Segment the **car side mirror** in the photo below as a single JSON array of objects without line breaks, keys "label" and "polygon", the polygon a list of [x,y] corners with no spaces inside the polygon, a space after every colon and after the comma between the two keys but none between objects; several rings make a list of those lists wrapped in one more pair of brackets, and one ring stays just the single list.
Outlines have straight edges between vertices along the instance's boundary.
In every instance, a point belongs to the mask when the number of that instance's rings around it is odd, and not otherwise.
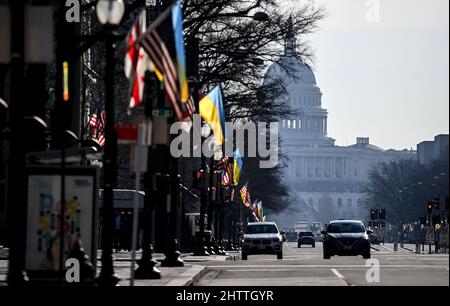
[{"label": "car side mirror", "polygon": [[370,229],[369,229],[366,231],[368,235],[372,235],[373,233],[374,232]]},{"label": "car side mirror", "polygon": [[287,233],[284,231],[280,231],[281,236],[282,235],[285,235]]},{"label": "car side mirror", "polygon": [[327,233],[327,231],[326,230],[322,230],[321,233],[322,235],[326,235]]}]

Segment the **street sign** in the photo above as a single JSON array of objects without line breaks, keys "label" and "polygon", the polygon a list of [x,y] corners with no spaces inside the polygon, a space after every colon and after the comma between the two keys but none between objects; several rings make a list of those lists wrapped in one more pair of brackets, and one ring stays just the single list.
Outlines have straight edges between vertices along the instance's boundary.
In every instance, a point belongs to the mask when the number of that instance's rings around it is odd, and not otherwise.
[{"label": "street sign", "polygon": [[156,109],[152,111],[153,116],[158,117],[169,117],[169,118],[173,116],[173,112],[172,109]]}]

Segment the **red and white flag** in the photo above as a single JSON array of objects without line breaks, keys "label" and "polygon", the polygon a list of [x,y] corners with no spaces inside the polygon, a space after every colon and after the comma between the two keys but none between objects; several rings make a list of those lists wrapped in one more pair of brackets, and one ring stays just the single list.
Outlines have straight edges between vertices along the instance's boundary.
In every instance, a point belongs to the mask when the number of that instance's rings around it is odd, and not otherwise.
[{"label": "red and white flag", "polygon": [[105,113],[98,106],[95,112],[91,117],[89,121],[89,125],[91,128],[91,132],[92,138],[96,140],[102,147],[105,145],[105,136],[104,132],[105,122]]},{"label": "red and white flag", "polygon": [[144,9],[138,18],[135,22],[127,38],[128,47],[125,59],[125,74],[130,83],[130,100],[128,109],[134,108],[143,102],[144,86],[144,79],[146,70],[149,69],[150,62],[146,53],[138,42],[141,35],[145,33],[146,29],[146,12]]}]

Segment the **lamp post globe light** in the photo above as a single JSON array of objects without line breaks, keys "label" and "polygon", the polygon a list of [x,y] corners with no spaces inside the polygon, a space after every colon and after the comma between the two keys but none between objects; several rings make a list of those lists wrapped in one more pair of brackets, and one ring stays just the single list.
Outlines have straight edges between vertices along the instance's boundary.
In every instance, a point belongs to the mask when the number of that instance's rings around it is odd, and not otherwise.
[{"label": "lamp post globe light", "polygon": [[99,22],[103,25],[118,25],[122,18],[125,10],[125,6],[122,0],[99,0],[96,6],[96,11]]},{"label": "lamp post globe light", "polygon": [[102,286],[115,286],[120,279],[114,275],[113,259],[112,256],[113,231],[114,219],[113,196],[113,191],[116,185],[117,177],[117,136],[114,127],[114,73],[116,60],[114,54],[114,44],[116,39],[113,31],[119,24],[122,19],[124,12],[124,4],[122,0],[99,0],[96,9],[97,15],[99,20],[108,30],[104,38],[106,46],[105,85],[105,143],[103,160],[104,164],[103,195],[102,234],[102,246],[101,271],[98,280],[98,284]]}]

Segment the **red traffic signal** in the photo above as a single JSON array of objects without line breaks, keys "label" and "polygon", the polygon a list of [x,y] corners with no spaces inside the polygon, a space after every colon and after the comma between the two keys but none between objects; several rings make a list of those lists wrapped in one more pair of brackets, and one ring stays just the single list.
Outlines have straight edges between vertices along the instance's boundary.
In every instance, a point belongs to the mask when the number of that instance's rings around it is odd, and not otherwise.
[{"label": "red traffic signal", "polygon": [[372,210],[371,211],[371,219],[373,220],[378,219],[378,210],[374,209]]},{"label": "red traffic signal", "polygon": [[379,209],[379,217],[377,218],[381,219],[385,219],[385,209]]},{"label": "red traffic signal", "polygon": [[427,204],[427,209],[428,213],[431,213],[432,211],[433,206],[433,202],[429,201]]},{"label": "red traffic signal", "polygon": [[202,169],[198,169],[200,170],[195,170],[193,173],[193,186],[196,190],[197,189],[201,190],[203,185],[202,182],[203,182],[204,172]]}]

